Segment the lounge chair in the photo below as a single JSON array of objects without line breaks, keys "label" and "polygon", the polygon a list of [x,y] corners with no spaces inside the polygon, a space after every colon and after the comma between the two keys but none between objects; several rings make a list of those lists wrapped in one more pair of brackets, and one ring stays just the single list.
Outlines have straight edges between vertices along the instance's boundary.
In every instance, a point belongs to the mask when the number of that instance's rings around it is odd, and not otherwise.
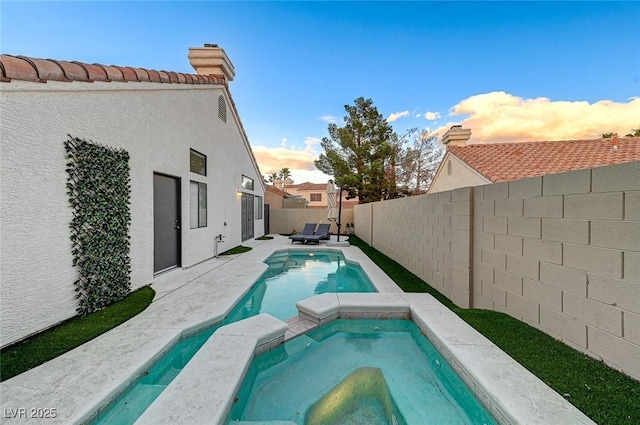
[{"label": "lounge chair", "polygon": [[313,235],[315,231],[317,224],[318,223],[306,223],[303,229],[300,233],[294,234],[288,237],[291,239],[291,243],[296,242],[300,242],[305,243],[306,236],[307,237]]},{"label": "lounge chair", "polygon": [[313,243],[318,244],[322,240],[330,240],[330,234],[329,232],[331,224],[319,224],[314,234],[306,237],[305,239],[305,243]]}]

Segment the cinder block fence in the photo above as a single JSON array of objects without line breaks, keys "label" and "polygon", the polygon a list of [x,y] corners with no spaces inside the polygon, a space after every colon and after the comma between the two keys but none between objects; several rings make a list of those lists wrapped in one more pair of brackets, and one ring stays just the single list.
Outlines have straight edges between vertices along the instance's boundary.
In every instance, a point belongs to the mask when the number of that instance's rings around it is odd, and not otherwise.
[{"label": "cinder block fence", "polygon": [[635,378],[640,380],[640,161],[626,164],[589,169],[522,180],[467,188],[395,200],[359,205],[354,209],[355,232],[362,239],[399,263],[437,289],[460,307],[489,309],[504,312],[525,322]]}]

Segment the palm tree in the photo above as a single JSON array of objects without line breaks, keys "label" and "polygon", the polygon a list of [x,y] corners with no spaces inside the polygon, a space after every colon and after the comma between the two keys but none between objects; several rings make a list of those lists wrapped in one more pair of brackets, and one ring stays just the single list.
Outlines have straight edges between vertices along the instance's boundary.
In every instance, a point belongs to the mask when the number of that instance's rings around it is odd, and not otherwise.
[{"label": "palm tree", "polygon": [[265,180],[269,183],[274,184],[277,179],[279,178],[279,174],[277,172],[273,172],[268,175],[267,176]]},{"label": "palm tree", "polygon": [[632,131],[624,137],[640,137],[640,128],[636,129],[632,129]]},{"label": "palm tree", "polygon": [[280,170],[279,176],[283,181],[291,177],[291,173],[289,168],[285,167]]}]

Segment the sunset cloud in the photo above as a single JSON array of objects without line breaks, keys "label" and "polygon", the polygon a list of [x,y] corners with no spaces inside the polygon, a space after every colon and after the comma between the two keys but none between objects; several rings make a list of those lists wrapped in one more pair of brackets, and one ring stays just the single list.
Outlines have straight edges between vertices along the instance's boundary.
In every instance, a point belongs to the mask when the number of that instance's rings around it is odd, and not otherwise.
[{"label": "sunset cloud", "polygon": [[501,91],[472,96],[463,100],[451,108],[450,117],[468,116],[457,122],[450,122],[438,128],[438,133],[443,134],[452,124],[459,124],[472,130],[471,143],[582,139],[596,138],[607,132],[617,132],[623,135],[640,125],[640,97],[631,98],[628,102],[616,102],[608,100],[602,100],[592,103],[585,101],[553,101],[546,97],[524,98]]},{"label": "sunset cloud", "polygon": [[406,110],[405,111],[393,113],[389,115],[388,119],[387,117],[387,122],[393,122],[402,117],[408,116],[410,111]]},{"label": "sunset cloud", "polygon": [[441,116],[439,112],[433,112],[429,111],[424,114],[424,118],[431,121],[441,118]]},{"label": "sunset cloud", "polygon": [[309,171],[316,170],[313,161],[317,159],[320,153],[318,147],[321,142],[319,138],[309,137],[304,141],[304,148],[300,149],[295,147],[285,148],[287,147],[277,147],[253,146],[252,149],[262,173],[267,174],[280,170],[284,167],[288,167],[291,170],[305,170]]}]

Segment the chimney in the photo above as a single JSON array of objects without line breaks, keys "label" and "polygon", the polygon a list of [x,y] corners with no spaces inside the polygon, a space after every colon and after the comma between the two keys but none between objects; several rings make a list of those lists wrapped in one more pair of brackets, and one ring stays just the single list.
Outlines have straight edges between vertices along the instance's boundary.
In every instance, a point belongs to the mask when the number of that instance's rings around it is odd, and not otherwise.
[{"label": "chimney", "polygon": [[188,57],[197,74],[204,75],[214,75],[223,76],[227,82],[233,81],[235,75],[235,71],[233,65],[223,49],[214,44],[206,44],[201,48],[190,48]]},{"label": "chimney", "polygon": [[618,149],[619,142],[618,135],[617,133],[614,133],[612,139],[612,148],[613,152],[616,152]]},{"label": "chimney", "polygon": [[470,139],[471,133],[471,129],[463,129],[461,125],[453,125],[442,137],[442,142],[447,148],[450,146],[465,146],[467,141]]}]

